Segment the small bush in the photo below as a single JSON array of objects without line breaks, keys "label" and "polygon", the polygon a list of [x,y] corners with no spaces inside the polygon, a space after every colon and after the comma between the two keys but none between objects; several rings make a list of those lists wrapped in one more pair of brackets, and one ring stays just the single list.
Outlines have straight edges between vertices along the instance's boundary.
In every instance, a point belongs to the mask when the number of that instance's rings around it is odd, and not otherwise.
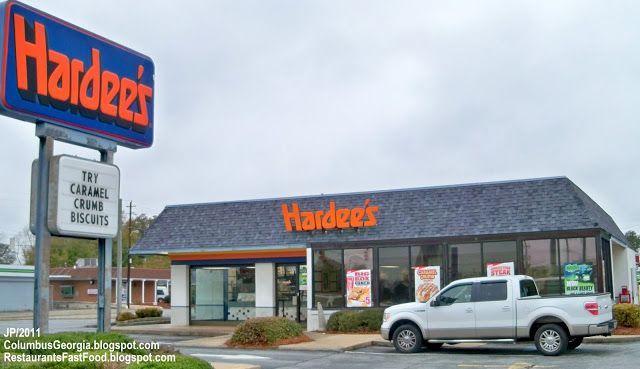
[{"label": "small bush", "polygon": [[116,320],[119,321],[125,321],[129,320],[136,319],[136,314],[133,313],[128,311],[124,311],[126,312],[122,312],[117,316]]},{"label": "small bush", "polygon": [[365,310],[347,310],[339,311],[331,315],[327,323],[327,331],[344,332],[378,332],[382,323],[383,313],[383,309],[367,309]]},{"label": "small bush", "polygon": [[618,321],[618,325],[626,327],[639,328],[640,326],[640,306],[633,304],[615,304],[613,310],[614,318]]},{"label": "small bush", "polygon": [[138,318],[155,317],[161,317],[162,315],[162,309],[155,307],[146,307],[148,308],[143,308],[135,310],[135,314]]},{"label": "small bush", "polygon": [[300,324],[282,317],[269,317],[267,318],[252,318],[239,325],[234,332],[229,342],[232,345],[272,345],[281,340],[298,337],[303,334],[303,330]]},{"label": "small bush", "polygon": [[176,362],[162,362],[140,363],[134,364],[127,367],[127,369],[212,369],[212,366],[207,362],[203,360],[197,358],[184,355],[176,354]]}]

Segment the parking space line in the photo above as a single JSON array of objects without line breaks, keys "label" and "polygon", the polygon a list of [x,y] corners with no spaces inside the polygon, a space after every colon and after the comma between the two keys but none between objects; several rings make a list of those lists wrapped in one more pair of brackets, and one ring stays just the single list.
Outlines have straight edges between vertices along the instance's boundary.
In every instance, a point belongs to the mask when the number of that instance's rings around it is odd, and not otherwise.
[{"label": "parking space line", "polygon": [[511,364],[458,364],[458,367],[463,368],[476,368],[497,369],[533,369],[552,368],[556,368],[556,365],[539,365],[527,363],[515,363]]}]

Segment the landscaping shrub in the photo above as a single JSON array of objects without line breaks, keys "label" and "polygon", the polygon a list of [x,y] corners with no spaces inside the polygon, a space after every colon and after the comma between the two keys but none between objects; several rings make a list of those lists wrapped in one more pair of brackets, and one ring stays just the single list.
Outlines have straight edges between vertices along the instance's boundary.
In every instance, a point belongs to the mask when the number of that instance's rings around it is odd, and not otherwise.
[{"label": "landscaping shrub", "polygon": [[268,345],[275,344],[277,341],[301,336],[303,332],[302,326],[294,321],[281,317],[269,317],[267,318],[251,318],[237,326],[229,342],[232,345]]},{"label": "landscaping shrub", "polygon": [[365,310],[345,310],[337,312],[331,315],[327,323],[327,331],[344,332],[374,332],[379,331],[382,322],[383,314],[383,309],[367,309]]},{"label": "landscaping shrub", "polygon": [[137,318],[156,317],[161,317],[162,315],[162,309],[155,307],[148,307],[146,308],[142,308],[135,311]]},{"label": "landscaping shrub", "polygon": [[615,304],[613,310],[614,318],[618,321],[618,325],[620,326],[636,328],[640,328],[640,306],[633,304]]},{"label": "landscaping shrub", "polygon": [[124,311],[126,312],[122,312],[117,316],[116,320],[119,321],[124,321],[131,320],[136,318],[136,314],[133,313],[128,311]]}]

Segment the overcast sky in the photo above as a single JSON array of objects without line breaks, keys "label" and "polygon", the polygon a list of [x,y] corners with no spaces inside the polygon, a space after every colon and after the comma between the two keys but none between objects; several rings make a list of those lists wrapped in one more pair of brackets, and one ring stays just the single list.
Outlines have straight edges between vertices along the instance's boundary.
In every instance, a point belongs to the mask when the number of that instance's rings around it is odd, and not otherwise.
[{"label": "overcast sky", "polygon": [[[155,144],[150,150],[119,149],[114,159],[122,174],[122,198],[135,203],[135,213],[157,214],[168,204],[399,188],[563,175],[569,177],[612,215],[623,231],[640,228],[639,168],[640,146],[640,9],[634,1],[391,1],[194,1],[190,2],[162,1],[25,1],[31,5],[151,56],[155,63]],[[33,124],[0,116],[0,233],[10,237],[28,223],[30,164],[38,153]],[[98,159],[94,152],[57,143],[56,153],[79,154]]]}]

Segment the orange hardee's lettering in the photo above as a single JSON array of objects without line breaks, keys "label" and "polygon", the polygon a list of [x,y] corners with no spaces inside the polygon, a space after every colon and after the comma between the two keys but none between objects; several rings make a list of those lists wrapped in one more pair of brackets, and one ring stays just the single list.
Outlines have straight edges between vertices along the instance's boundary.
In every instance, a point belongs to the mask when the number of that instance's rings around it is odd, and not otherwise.
[{"label": "orange hardee's lettering", "polygon": [[282,212],[286,230],[290,232],[293,231],[303,231],[341,229],[351,228],[372,227],[377,225],[376,213],[380,210],[378,206],[370,206],[370,200],[366,199],[363,207],[347,208],[340,208],[336,209],[336,205],[334,201],[330,201],[328,210],[309,211],[301,211],[297,202],[292,202],[290,210],[287,204],[282,204]]},{"label": "orange hardee's lettering", "polygon": [[108,70],[102,70],[100,62],[100,50],[91,48],[91,65],[85,66],[82,61],[48,48],[45,25],[35,21],[32,28],[20,14],[14,14],[16,67],[17,75],[17,86],[23,98],[34,101],[36,93],[40,103],[45,103],[62,110],[73,109],[88,117],[99,116],[101,120],[110,122],[139,131],[145,131],[150,124],[147,104],[152,97],[152,88],[139,82],[144,73],[144,67],[139,64],[137,74],[138,82],[125,77],[121,78],[116,74]]}]

